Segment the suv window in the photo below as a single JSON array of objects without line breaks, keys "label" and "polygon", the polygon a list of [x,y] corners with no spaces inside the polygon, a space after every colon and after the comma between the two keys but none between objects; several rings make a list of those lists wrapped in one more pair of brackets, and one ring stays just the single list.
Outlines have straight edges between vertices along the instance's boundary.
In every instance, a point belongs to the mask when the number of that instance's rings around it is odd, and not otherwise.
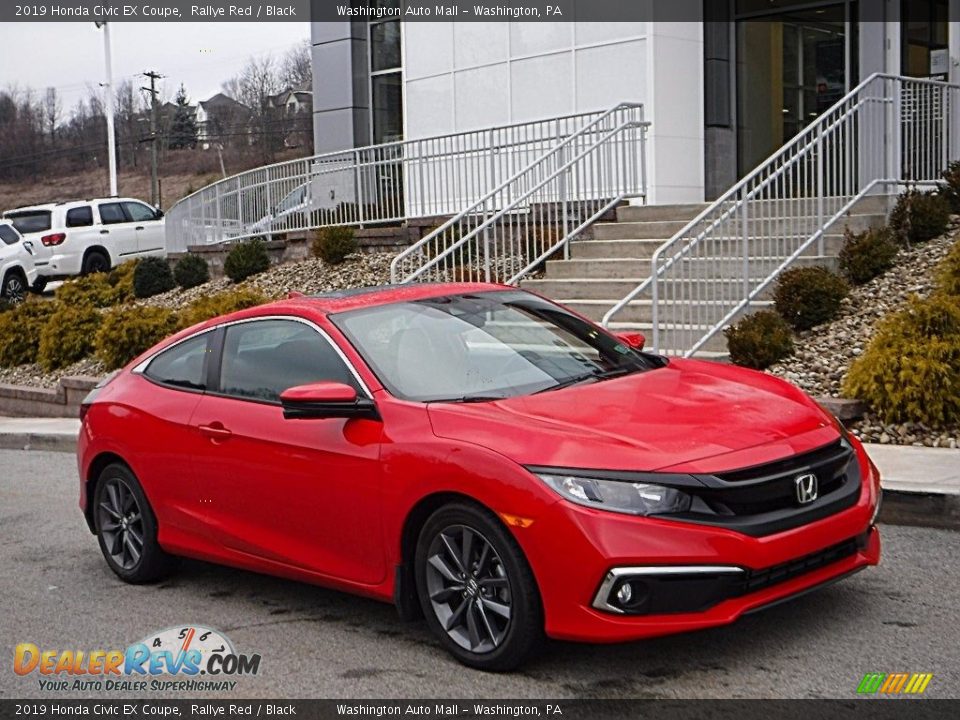
[{"label": "suv window", "polygon": [[128,222],[120,203],[107,203],[99,205],[99,211],[102,224],[115,224]]},{"label": "suv window", "polygon": [[144,372],[146,376],[160,383],[191,389],[202,390],[206,389],[206,375],[208,351],[208,341],[213,333],[209,332],[184,341],[161,353],[152,360]]},{"label": "suv window", "polygon": [[91,206],[82,206],[69,209],[66,214],[66,227],[84,227],[93,225],[93,215]]},{"label": "suv window", "polygon": [[10,225],[0,224],[0,239],[7,245],[14,245],[20,240],[20,236],[18,234]]},{"label": "suv window", "polygon": [[141,203],[133,202],[125,202],[123,205],[130,219],[135,222],[151,221],[156,219],[156,214],[153,209]]},{"label": "suv window", "polygon": [[221,392],[230,396],[275,402],[279,401],[281,393],[290,387],[322,381],[341,382],[360,390],[356,380],[331,344],[315,330],[302,323],[289,320],[262,320],[227,327],[222,362],[220,385]]},{"label": "suv window", "polygon": [[48,210],[40,211],[26,211],[7,214],[7,218],[11,221],[18,231],[22,234],[47,231],[51,228],[51,212]]}]

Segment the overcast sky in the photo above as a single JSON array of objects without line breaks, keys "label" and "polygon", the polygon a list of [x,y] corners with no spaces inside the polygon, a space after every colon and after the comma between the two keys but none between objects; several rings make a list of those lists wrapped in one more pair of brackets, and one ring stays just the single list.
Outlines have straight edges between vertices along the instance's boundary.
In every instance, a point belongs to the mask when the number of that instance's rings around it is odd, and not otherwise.
[{"label": "overcast sky", "polygon": [[[168,77],[162,81],[163,99],[173,99],[180,82],[184,83],[191,101],[204,100],[219,91],[221,83],[238,73],[249,56],[271,53],[279,60],[289,47],[309,37],[309,22],[141,23],[111,23],[114,81],[132,77],[147,70],[154,70]],[[81,97],[87,97],[86,85],[96,85],[104,80],[104,55],[102,33],[92,22],[46,23],[16,23],[0,23],[0,90],[12,86],[31,87],[42,93],[44,88],[52,86],[58,89],[63,110],[66,115]]]}]

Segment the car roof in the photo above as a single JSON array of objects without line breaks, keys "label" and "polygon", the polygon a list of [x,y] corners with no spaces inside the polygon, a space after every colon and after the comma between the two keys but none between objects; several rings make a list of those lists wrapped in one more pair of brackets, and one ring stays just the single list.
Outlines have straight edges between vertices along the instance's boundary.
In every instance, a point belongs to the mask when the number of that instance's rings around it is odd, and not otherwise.
[{"label": "car roof", "polygon": [[124,202],[131,201],[149,205],[147,201],[131,197],[100,197],[102,198],[82,199],[74,199],[48,203],[17,207],[4,211],[5,213],[39,211],[51,211],[57,208],[72,205],[79,205],[104,202]]}]

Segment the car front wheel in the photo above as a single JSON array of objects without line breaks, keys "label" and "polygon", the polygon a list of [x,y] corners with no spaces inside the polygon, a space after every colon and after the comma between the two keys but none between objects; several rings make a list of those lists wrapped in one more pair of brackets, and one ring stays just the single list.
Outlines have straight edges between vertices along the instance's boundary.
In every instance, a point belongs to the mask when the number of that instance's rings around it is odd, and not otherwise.
[{"label": "car front wheel", "polygon": [[122,464],[110,464],[101,474],[96,485],[94,497],[94,514],[96,531],[102,553],[110,569],[125,582],[136,584],[150,582],[161,578],[173,568],[175,559],[162,550],[157,540],[157,525],[155,516],[135,475]]},{"label": "car front wheel", "polygon": [[27,286],[23,277],[17,271],[11,271],[6,274],[0,287],[0,298],[14,304],[22,302],[25,298],[27,290]]},{"label": "car front wheel", "polygon": [[538,589],[532,572],[517,542],[491,512],[468,504],[452,504],[439,509],[425,523],[418,541],[415,563],[418,594],[428,624],[448,651],[465,664],[482,670],[503,671],[515,668],[538,646],[543,634],[542,610]]}]

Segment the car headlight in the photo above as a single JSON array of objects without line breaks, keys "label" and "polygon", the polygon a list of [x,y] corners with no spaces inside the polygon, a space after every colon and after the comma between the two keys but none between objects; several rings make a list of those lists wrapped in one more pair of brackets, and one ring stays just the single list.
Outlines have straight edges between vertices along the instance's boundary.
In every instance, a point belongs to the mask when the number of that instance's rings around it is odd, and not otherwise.
[{"label": "car headlight", "polygon": [[538,477],[550,487],[569,501],[585,506],[608,511],[642,516],[659,514],[685,512],[690,509],[692,500],[690,495],[678,489],[655,484],[555,474],[536,473]]}]

